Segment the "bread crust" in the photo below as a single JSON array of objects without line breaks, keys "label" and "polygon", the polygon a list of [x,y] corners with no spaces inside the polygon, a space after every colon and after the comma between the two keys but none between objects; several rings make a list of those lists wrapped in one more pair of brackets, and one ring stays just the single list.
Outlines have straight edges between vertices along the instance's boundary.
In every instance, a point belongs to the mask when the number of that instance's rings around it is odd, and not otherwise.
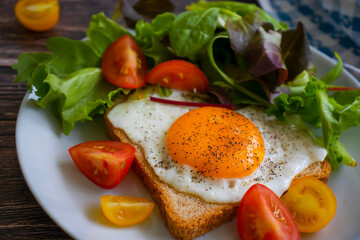
[{"label": "bread crust", "polygon": [[[205,202],[200,198],[193,195],[180,192],[176,190],[168,184],[160,180],[144,157],[144,153],[141,147],[131,141],[131,140],[123,130],[114,127],[105,114],[105,122],[107,135],[111,140],[124,142],[134,145],[136,149],[135,158],[132,165],[134,172],[138,175],[145,186],[158,206],[163,220],[169,231],[175,239],[184,240],[190,240],[202,235],[215,228],[231,220],[236,216],[237,212],[238,203],[211,203]],[[313,176],[321,180],[326,183],[328,179],[331,169],[330,165],[325,159],[325,161],[312,164],[302,172],[295,177]]]}]

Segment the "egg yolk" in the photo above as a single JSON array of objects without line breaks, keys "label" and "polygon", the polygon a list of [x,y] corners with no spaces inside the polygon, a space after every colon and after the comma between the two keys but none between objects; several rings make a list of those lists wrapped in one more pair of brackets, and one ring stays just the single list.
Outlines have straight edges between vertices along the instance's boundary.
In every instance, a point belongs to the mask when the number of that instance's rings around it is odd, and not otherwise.
[{"label": "egg yolk", "polygon": [[201,107],[188,112],[183,115],[174,122],[167,132],[166,141],[166,146],[169,154],[175,162],[182,165],[186,164],[194,168],[202,174],[208,177],[219,178],[240,178],[250,175],[254,170],[258,168],[263,159],[265,151],[264,142],[258,129],[250,120],[236,112],[228,109],[216,107]]}]

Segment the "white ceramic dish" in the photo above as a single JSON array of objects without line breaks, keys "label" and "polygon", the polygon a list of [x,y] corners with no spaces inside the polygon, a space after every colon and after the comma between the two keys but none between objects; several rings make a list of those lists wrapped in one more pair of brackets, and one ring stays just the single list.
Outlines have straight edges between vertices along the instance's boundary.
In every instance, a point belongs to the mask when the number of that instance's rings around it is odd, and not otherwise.
[{"label": "white ceramic dish", "polygon": [[[103,215],[100,208],[100,197],[106,194],[151,197],[133,172],[129,172],[122,183],[113,190],[105,190],[95,185],[82,175],[71,159],[67,151],[71,146],[85,141],[107,139],[104,126],[103,120],[100,118],[92,122],[78,124],[69,136],[64,136],[57,121],[52,115],[49,109],[43,110],[28,99],[30,94],[26,94],[19,110],[16,129],[16,144],[19,162],[25,179],[34,196],[47,214],[66,232],[75,239],[130,239],[134,240],[145,239],[172,239],[160,216],[159,211],[156,207],[152,214],[143,222],[134,226],[123,228],[110,223]],[[342,166],[339,171],[332,173],[328,184],[335,193],[338,203],[338,208],[335,218],[326,228],[315,234],[302,235],[303,239],[360,239],[360,233],[360,209],[358,204],[360,200],[360,167],[354,168]],[[341,141],[351,154],[360,164],[360,126],[342,133]],[[231,221],[197,239],[238,239],[235,221]],[[313,49],[313,62],[316,66],[320,77],[330,70],[335,63],[323,54]],[[360,86],[358,82],[348,73],[344,72],[338,82],[346,86]]]}]

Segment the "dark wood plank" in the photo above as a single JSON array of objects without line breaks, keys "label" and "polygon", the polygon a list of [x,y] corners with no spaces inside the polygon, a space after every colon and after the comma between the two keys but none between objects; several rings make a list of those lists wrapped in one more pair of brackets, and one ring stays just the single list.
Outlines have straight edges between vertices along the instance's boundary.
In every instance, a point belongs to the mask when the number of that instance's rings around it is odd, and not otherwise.
[{"label": "dark wood plank", "polygon": [[82,39],[85,35],[85,31],[87,28],[93,14],[103,11],[107,16],[111,16],[116,6],[117,0],[108,0],[104,1],[92,0],[59,0],[60,6],[60,16],[58,24],[54,28],[49,31],[43,32],[34,32],[27,29],[18,22],[14,13],[14,7],[17,1],[11,0],[2,0],[0,10],[0,44],[1,48],[0,55],[0,66],[11,66],[16,60],[19,54],[23,52],[31,52],[46,51],[46,41],[49,37],[56,36],[62,36],[74,39]]},{"label": "dark wood plank", "polygon": [[70,239],[70,237],[64,232],[49,218],[36,201],[25,182],[18,162],[15,144],[15,132],[17,113],[24,95],[27,89],[26,84],[12,83],[16,72],[9,67],[0,67],[0,170],[0,230],[0,239]]},{"label": "dark wood plank", "polygon": [[52,30],[42,33],[36,33],[28,30],[19,24],[14,14],[14,8],[16,1],[12,0],[2,0],[0,10],[0,170],[0,239],[69,239],[71,238],[53,222],[42,209],[34,198],[25,182],[18,162],[15,144],[15,131],[17,114],[24,95],[27,89],[26,84],[21,84],[12,82],[16,75],[16,71],[11,69],[11,65],[16,61],[19,54],[25,52],[46,51],[46,39],[53,36],[63,36],[74,39],[82,39],[85,35],[85,31],[93,14],[102,11],[110,17],[116,4],[117,0],[98,1],[96,0],[60,0],[61,9],[59,22]]}]

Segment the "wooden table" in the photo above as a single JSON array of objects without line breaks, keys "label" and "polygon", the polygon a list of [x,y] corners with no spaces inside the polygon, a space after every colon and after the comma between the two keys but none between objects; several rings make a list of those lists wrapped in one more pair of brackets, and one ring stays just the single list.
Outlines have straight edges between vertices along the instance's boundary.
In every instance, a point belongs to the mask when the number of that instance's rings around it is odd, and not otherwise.
[{"label": "wooden table", "polygon": [[104,1],[92,0],[60,0],[60,19],[57,25],[52,30],[42,33],[35,33],[24,28],[17,20],[14,13],[15,0],[2,0],[0,7],[0,170],[0,239],[70,239],[70,237],[57,226],[45,213],[35,199],[27,186],[22,174],[17,158],[15,142],[15,130],[17,115],[21,102],[27,90],[26,84],[20,84],[12,82],[17,72],[10,67],[16,61],[19,54],[25,52],[46,51],[46,39],[53,36],[62,36],[74,39],[79,39],[83,38],[92,14],[102,11],[108,16],[111,16],[118,0],[108,0]]},{"label": "wooden table", "polygon": [[[0,6],[0,187],[0,239],[67,239],[71,238],[53,222],[42,209],[33,196],[25,182],[17,158],[15,139],[15,133],[17,114],[22,100],[27,90],[26,85],[12,82],[16,75],[16,71],[11,68],[12,64],[16,62],[19,54],[23,52],[33,52],[46,51],[46,39],[53,36],[62,36],[74,39],[82,39],[85,35],[85,31],[93,14],[102,11],[108,16],[112,16],[117,0],[108,0],[104,1],[94,0],[60,0],[60,19],[57,25],[52,30],[41,33],[32,32],[23,27],[17,20],[14,13],[15,0],[2,0]],[[256,2],[253,0],[249,0],[246,2]]]}]

